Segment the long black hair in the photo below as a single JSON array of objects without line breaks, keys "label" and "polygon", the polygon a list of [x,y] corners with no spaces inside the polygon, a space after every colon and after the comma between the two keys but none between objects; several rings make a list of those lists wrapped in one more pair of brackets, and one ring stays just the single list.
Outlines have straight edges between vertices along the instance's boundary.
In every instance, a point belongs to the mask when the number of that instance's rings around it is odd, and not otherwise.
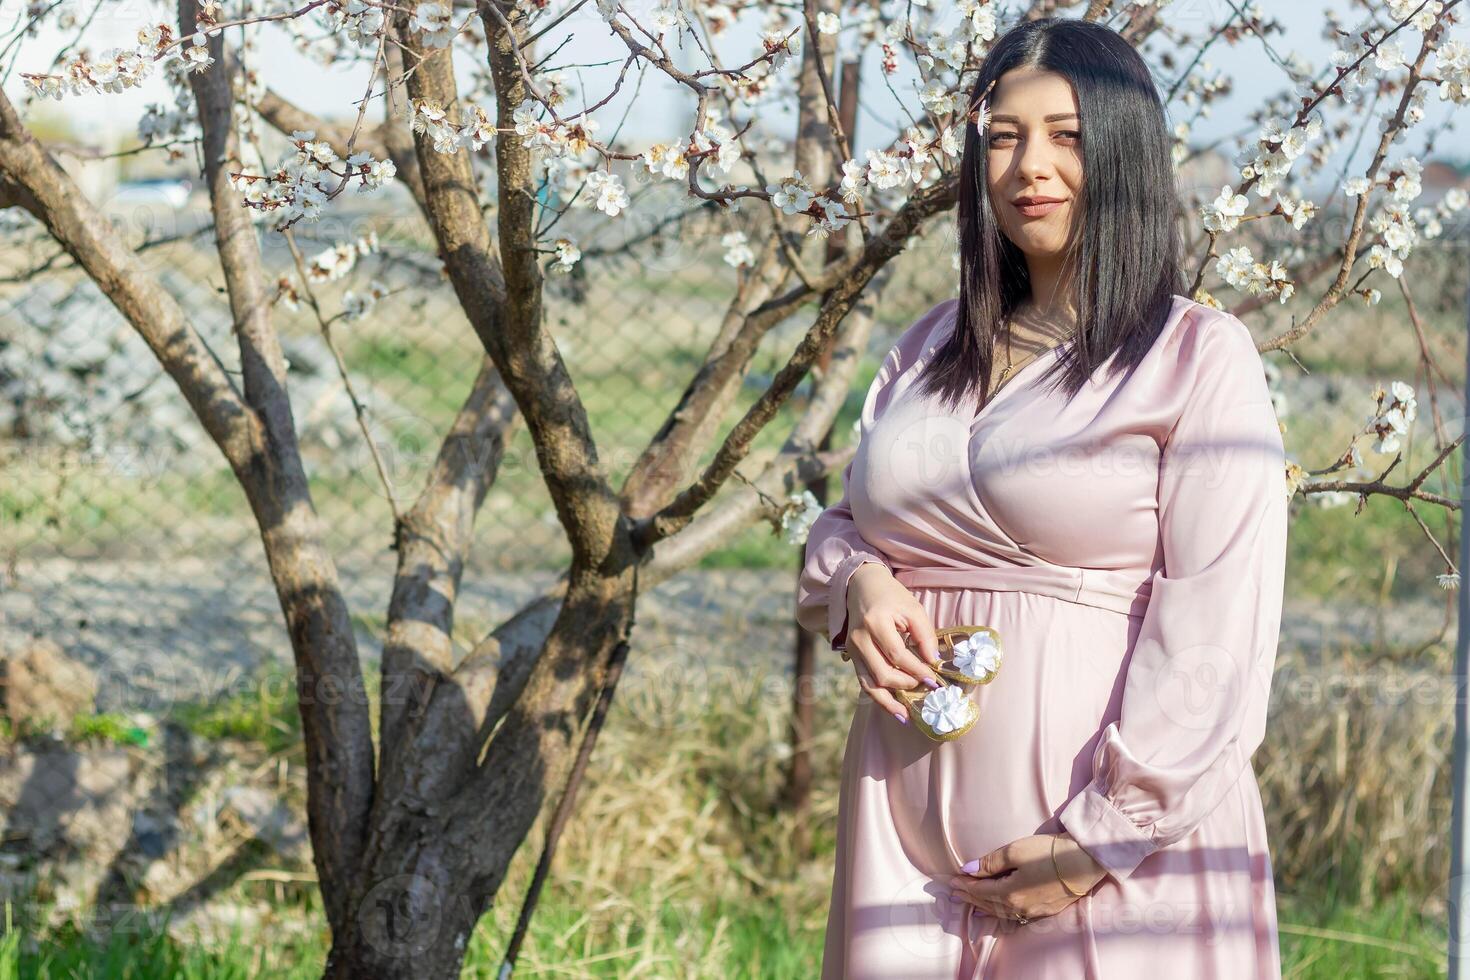
[{"label": "long black hair", "polygon": [[[1166,112],[1147,67],[1131,44],[1111,28],[1082,20],[1048,17],[1021,23],[999,38],[984,60],[969,103],[973,110],[1003,74],[1020,66],[1059,73],[1071,83],[1079,106],[1083,174],[1081,200],[1075,204],[1068,250],[1070,269],[1063,274],[1076,295],[1078,335],[1063,347],[1042,378],[1061,377],[1060,384],[1072,397],[1110,356],[1117,355],[1116,370],[1134,366],[1145,356],[1166,322],[1175,295],[1187,289],[1180,265],[1182,246],[1177,220],[1180,207]],[[965,120],[966,134],[958,188],[958,230],[961,280],[956,326],[917,381],[922,391],[939,394],[951,407],[973,393],[978,406],[987,402],[995,342],[1006,319],[1030,296],[1031,286],[1024,253],[1004,235],[987,190],[987,135]]]}]

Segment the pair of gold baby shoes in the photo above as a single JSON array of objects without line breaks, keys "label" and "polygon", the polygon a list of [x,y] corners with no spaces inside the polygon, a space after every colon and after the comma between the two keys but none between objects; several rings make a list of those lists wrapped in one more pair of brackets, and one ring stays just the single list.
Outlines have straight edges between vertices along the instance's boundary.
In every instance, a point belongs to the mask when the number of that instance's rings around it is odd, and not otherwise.
[{"label": "pair of gold baby shoes", "polygon": [[994,628],[984,625],[960,625],[936,631],[940,665],[931,668],[941,682],[936,689],[920,688],[895,692],[920,731],[933,740],[946,741],[956,739],[968,732],[978,718],[978,708],[968,694],[976,686],[989,683],[997,675],[1002,659],[1000,636]]}]

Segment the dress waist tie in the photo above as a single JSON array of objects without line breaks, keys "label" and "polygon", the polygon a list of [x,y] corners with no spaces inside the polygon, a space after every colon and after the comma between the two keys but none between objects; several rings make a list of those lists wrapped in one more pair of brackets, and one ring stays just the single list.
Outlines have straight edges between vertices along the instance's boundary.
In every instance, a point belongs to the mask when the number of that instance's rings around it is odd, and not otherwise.
[{"label": "dress waist tie", "polygon": [[1140,580],[1136,573],[1055,565],[1029,566],[929,566],[906,568],[896,571],[893,577],[909,588],[956,588],[989,591],[1017,591],[1049,596],[1077,603],[1111,610],[1131,616],[1141,616],[1147,608],[1152,589],[1152,576]]}]

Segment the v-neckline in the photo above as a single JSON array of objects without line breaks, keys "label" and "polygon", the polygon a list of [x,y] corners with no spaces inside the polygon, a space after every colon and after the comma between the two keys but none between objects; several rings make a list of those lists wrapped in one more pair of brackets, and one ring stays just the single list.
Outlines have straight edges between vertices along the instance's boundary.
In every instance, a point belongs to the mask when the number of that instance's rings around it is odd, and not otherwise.
[{"label": "v-neckline", "polygon": [[1022,366],[1011,378],[1008,382],[1001,385],[992,392],[989,400],[979,410],[972,421],[972,425],[980,420],[1001,399],[1004,394],[1020,384],[1030,370],[1047,359],[1055,355],[1073,340],[1068,340],[1061,344],[1055,345]]}]

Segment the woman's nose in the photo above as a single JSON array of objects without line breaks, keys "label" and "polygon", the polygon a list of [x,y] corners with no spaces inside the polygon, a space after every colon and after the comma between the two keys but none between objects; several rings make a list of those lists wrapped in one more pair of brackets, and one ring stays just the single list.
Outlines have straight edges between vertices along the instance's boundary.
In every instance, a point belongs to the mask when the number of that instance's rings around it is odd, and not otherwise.
[{"label": "woman's nose", "polygon": [[1032,139],[1023,142],[1016,164],[1016,174],[1028,183],[1039,177],[1050,176],[1056,171],[1050,148],[1045,142]]}]

